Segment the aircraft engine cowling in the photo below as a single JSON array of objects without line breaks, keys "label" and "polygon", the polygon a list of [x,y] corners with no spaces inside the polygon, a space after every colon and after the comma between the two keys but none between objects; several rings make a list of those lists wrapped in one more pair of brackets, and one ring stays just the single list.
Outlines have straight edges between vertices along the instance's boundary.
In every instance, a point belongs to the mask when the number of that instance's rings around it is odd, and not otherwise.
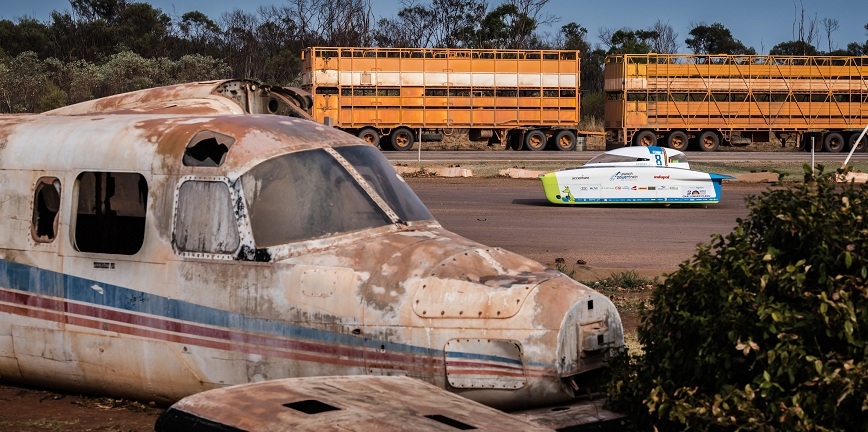
[{"label": "aircraft engine cowling", "polygon": [[[619,314],[608,298],[558,271],[508,251],[497,248],[488,248],[467,242],[466,249],[453,249],[439,259],[414,268],[418,275],[405,285],[413,323],[424,330],[425,341],[431,349],[442,350],[443,377],[431,377],[446,388],[488,405],[504,409],[516,408],[531,401],[556,403],[575,398],[576,389],[585,387],[579,375],[605,367],[612,349],[623,347],[623,332]],[[401,250],[401,257],[421,255],[431,245],[422,242]]]}]

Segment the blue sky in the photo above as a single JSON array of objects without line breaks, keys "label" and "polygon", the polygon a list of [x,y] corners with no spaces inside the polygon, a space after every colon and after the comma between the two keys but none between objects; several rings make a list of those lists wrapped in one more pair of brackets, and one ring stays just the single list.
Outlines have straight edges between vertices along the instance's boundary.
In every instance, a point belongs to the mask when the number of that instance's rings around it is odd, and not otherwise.
[{"label": "blue sky", "polygon": [[[646,0],[594,1],[572,0],[549,0],[543,11],[559,19],[559,23],[545,30],[554,33],[565,23],[575,22],[587,28],[592,44],[598,42],[598,30],[602,27],[613,29],[627,27],[633,29],[648,29],[659,19],[670,24],[677,34],[681,52],[688,52],[684,43],[692,24],[719,22],[731,30],[735,38],[756,49],[758,53],[765,53],[777,43],[795,39],[793,24],[797,19],[797,12],[804,7],[806,19],[816,17],[821,33],[818,49],[828,50],[828,43],[820,21],[824,18],[838,19],[839,29],[832,33],[833,48],[844,48],[850,42],[864,43],[868,37],[864,27],[868,20],[868,0],[737,0],[719,1],[675,0],[653,1]],[[282,0],[247,0],[242,2],[230,0],[152,0],[146,2],[170,15],[179,15],[192,10],[201,11],[216,21],[223,13],[238,8],[254,10],[261,5],[282,5]],[[47,22],[52,10],[71,11],[69,0],[17,0],[5,3],[0,12],[0,18],[16,21],[19,17],[28,16]],[[380,17],[392,17],[403,6],[400,0],[371,0],[375,16]],[[490,5],[498,5],[502,0],[488,0]]]}]

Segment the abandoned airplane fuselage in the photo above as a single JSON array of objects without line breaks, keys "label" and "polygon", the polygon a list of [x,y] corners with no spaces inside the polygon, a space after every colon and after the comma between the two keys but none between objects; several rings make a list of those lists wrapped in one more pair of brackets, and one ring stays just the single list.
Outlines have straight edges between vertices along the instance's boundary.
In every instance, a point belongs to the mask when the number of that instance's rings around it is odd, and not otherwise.
[{"label": "abandoned airplane fuselage", "polygon": [[270,115],[194,115],[108,114],[83,116],[33,115],[0,117],[0,380],[167,403],[206,389],[271,379],[331,375],[404,375],[418,378],[497,408],[526,407],[569,400],[582,373],[602,367],[609,349],[624,345],[620,317],[609,299],[552,269],[507,251],[478,244],[442,228],[378,150],[347,134],[306,120]]}]

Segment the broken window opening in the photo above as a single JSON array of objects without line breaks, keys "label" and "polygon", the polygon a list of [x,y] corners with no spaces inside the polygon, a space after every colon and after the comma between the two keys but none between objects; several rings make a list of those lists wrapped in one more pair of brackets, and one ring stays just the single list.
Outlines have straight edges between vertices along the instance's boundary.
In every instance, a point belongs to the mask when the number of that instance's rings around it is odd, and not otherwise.
[{"label": "broken window opening", "polygon": [[183,159],[184,166],[215,167],[222,165],[229,150],[235,139],[230,136],[210,131],[201,131],[191,139],[186,148]]},{"label": "broken window opening", "polygon": [[285,407],[308,414],[319,414],[325,412],[340,410],[339,408],[313,399],[284,404]]},{"label": "broken window opening", "polygon": [[57,178],[51,177],[43,177],[38,180],[35,188],[34,197],[31,233],[34,240],[41,243],[49,243],[54,241],[57,232],[60,201],[61,184]]},{"label": "broken window opening", "polygon": [[82,172],[76,180],[77,199],[74,224],[74,245],[77,251],[100,253],[130,255],[137,253],[143,246],[148,193],[148,185],[143,175],[137,173],[107,172]]},{"label": "broken window opening", "polygon": [[225,183],[210,181],[187,181],[182,184],[178,193],[178,207],[176,211],[173,238],[174,244],[179,251],[224,254],[233,253],[238,249],[240,241],[229,188]]}]

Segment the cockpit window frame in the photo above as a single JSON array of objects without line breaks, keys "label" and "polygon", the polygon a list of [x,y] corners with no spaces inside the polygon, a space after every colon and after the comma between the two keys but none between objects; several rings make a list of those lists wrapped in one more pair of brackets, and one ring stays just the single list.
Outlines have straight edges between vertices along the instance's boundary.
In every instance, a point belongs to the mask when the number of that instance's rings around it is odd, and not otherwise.
[{"label": "cockpit window frame", "polygon": [[357,146],[345,146],[334,149],[341,159],[345,159],[350,165],[347,169],[359,173],[357,180],[370,188],[369,193],[378,195],[382,200],[381,206],[388,207],[402,223],[422,222],[435,220],[430,211],[385,158],[380,154],[379,150],[368,145],[359,145]]},{"label": "cockpit window frame", "polygon": [[[370,185],[359,181],[361,177],[348,162],[329,147],[285,153],[260,162],[239,176],[238,182],[243,196],[245,216],[250,225],[252,238],[257,250],[309,242],[397,224],[400,220]],[[349,209],[335,208],[329,210],[323,207],[327,201],[336,198],[313,190],[317,185],[334,183],[333,175],[339,175],[342,184],[351,186],[349,193],[353,200],[334,202],[351,206]],[[269,174],[267,170],[271,170],[270,175],[286,173],[285,181],[294,186],[280,194],[264,189],[257,176]],[[277,196],[287,200],[277,208],[266,207],[277,202]],[[365,202],[364,208],[352,210],[352,206],[358,206]],[[269,166],[265,164],[283,164],[282,168],[277,170],[278,165]],[[276,225],[282,221],[286,224],[283,228]],[[333,190],[325,189],[323,191],[333,193]],[[315,166],[318,170],[309,170]]]},{"label": "cockpit window frame", "polygon": [[[172,231],[172,246],[177,256],[192,258],[201,258],[219,260],[232,260],[245,241],[242,235],[242,228],[236,210],[239,193],[227,178],[218,176],[208,176],[193,175],[182,177],[175,189],[173,208]],[[226,234],[231,235],[230,247],[220,248],[215,246],[212,250],[185,250],[185,244],[179,244],[178,237],[181,224],[178,218],[183,218],[184,209],[181,207],[186,205],[187,199],[184,190],[186,184],[200,184],[213,183],[225,185],[226,191],[227,205],[221,215],[217,215],[227,225],[220,228]],[[231,226],[234,230],[228,230],[227,226]],[[213,212],[219,209],[211,208]]]}]

